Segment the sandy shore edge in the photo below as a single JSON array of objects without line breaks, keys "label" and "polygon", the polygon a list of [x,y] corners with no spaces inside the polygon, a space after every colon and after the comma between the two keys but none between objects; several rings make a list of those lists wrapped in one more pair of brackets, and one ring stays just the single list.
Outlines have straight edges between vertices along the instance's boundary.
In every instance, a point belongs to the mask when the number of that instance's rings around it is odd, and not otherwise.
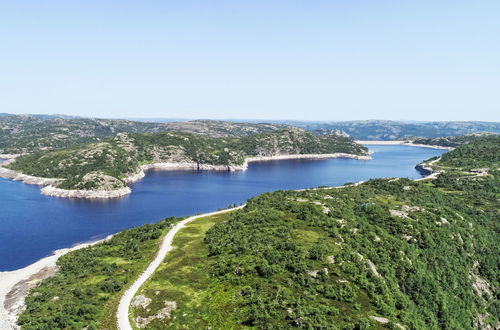
[{"label": "sandy shore edge", "polygon": [[[125,183],[130,184],[139,181],[146,175],[146,171],[151,170],[187,170],[226,171],[233,172],[247,170],[249,163],[254,162],[296,159],[317,159],[348,158],[362,160],[371,160],[371,155],[357,155],[345,153],[335,153],[331,154],[303,154],[287,155],[265,156],[247,157],[242,165],[222,165],[200,164],[193,162],[181,162],[177,163],[171,162],[146,164],[139,167],[135,172],[124,179]],[[129,186],[112,190],[71,190],[58,188],[54,186],[63,179],[37,177],[24,174],[3,167],[13,162],[18,155],[13,155],[8,160],[0,164],[0,177],[22,182],[27,184],[42,185],[41,193],[48,196],[67,198],[106,199],[119,198],[130,194],[132,191]]]},{"label": "sandy shore edge", "polygon": [[22,155],[23,154],[0,154],[0,159],[14,159]]},{"label": "sandy shore edge", "polygon": [[[17,270],[0,272],[0,329],[4,330],[19,329],[19,327],[15,325],[18,315],[17,314],[13,315],[6,309],[5,303],[6,297],[16,284],[33,276],[47,268],[55,267],[58,259],[65,254],[100,243],[104,242],[112,238],[113,234],[103,239],[89,242],[78,244],[70,248],[65,248],[54,251],[52,255],[44,258],[26,267]],[[24,305],[25,295],[17,300],[15,305]]]}]

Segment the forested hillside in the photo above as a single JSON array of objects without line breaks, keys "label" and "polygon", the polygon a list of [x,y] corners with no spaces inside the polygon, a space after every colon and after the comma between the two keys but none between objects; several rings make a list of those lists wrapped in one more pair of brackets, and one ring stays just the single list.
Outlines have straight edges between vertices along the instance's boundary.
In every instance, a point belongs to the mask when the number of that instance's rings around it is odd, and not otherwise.
[{"label": "forested hillside", "polygon": [[436,138],[418,138],[410,139],[413,143],[418,144],[433,145],[437,146],[450,147],[457,147],[475,140],[480,139],[486,136],[491,135],[491,133],[475,133],[471,134],[455,136],[448,136]]},{"label": "forested hillside", "polygon": [[[216,223],[208,230],[192,228],[179,238],[178,245],[186,248],[168,258],[166,263],[146,286],[142,296],[152,300],[147,306],[136,306],[133,318],[138,325],[149,319],[146,329],[169,325],[175,328],[189,327],[242,328],[246,326],[260,328],[352,328],[383,327],[472,329],[499,326],[500,245],[498,217],[500,185],[497,156],[500,152],[497,138],[485,138],[462,147],[444,157],[447,171],[453,171],[454,179],[450,181],[445,172],[433,184],[405,180],[373,180],[358,186],[335,189],[310,190],[303,192],[288,191],[265,194],[251,200],[245,208]],[[492,169],[488,175],[478,176],[464,172],[462,166],[475,156]],[[169,318],[154,318],[164,306],[163,301],[175,301],[177,308]],[[453,161],[462,167],[455,169],[448,167]]]},{"label": "forested hillside", "polygon": [[9,168],[33,176],[64,179],[57,187],[67,189],[102,189],[107,190],[125,187],[125,177],[138,173],[140,165],[155,163],[194,164],[201,168],[205,166],[220,166],[225,170],[243,166],[246,157],[259,156],[346,153],[357,155],[366,155],[367,149],[347,137],[331,135],[327,136],[317,136],[297,128],[287,128],[281,130],[247,136],[240,138],[215,138],[203,135],[175,132],[165,132],[149,134],[132,133],[128,134],[120,134],[115,137],[99,143],[88,144],[54,151],[39,152],[17,158],[15,162],[9,165]]},{"label": "forested hillside", "polygon": [[495,169],[495,165],[500,164],[500,135],[492,135],[475,140],[460,147],[448,153],[444,154],[440,163],[445,166],[449,166],[458,168],[469,169],[476,167],[491,167],[492,170],[497,169],[498,171],[498,165]]},{"label": "forested hillside", "polygon": [[3,114],[0,118],[0,154],[9,154],[28,153],[41,150],[48,150],[60,148],[65,148],[85,143],[101,141],[121,133],[149,133],[165,131],[178,131],[215,137],[239,137],[259,133],[269,132],[283,127],[285,125],[253,123],[240,123],[206,120],[200,120],[185,122],[159,123],[111,119],[103,119],[81,118],[65,116],[19,115]]},{"label": "forested hillside", "polygon": [[[141,290],[132,303],[132,322],[146,329],[173,328],[241,329],[246,328],[271,329],[294,328],[357,329],[378,328],[433,329],[491,329],[500,326],[500,250],[499,223],[500,163],[497,156],[500,152],[497,138],[490,137],[469,143],[447,154],[437,166],[447,171],[431,182],[402,179],[376,179],[360,185],[338,188],[267,193],[251,199],[245,208],[226,215],[200,219],[178,233],[174,241],[175,249]],[[55,326],[72,328],[91,324],[97,328],[109,327],[109,321],[99,307],[103,304],[88,298],[105,289],[104,285],[113,272],[98,268],[90,276],[62,267],[59,277],[69,289],[77,283],[81,283],[78,290],[66,290],[63,295],[50,279],[31,292],[26,312],[20,318],[25,329]],[[490,169],[486,175],[472,175],[466,168],[474,156]],[[98,246],[91,249],[92,253],[80,252],[92,260],[105,260],[116,253]],[[61,265],[76,265],[77,253],[66,255]],[[138,244],[138,239],[129,237],[129,244]],[[79,313],[84,304],[86,313]],[[63,319],[57,315],[71,315]],[[52,298],[61,295],[60,301]]]},{"label": "forested hillside", "polygon": [[154,123],[136,122],[121,120],[93,119],[86,119],[82,118],[76,119],[52,118],[41,118],[29,115],[5,115],[0,118],[0,154],[8,154],[27,153],[42,150],[46,150],[69,147],[75,145],[91,142],[99,141],[123,132],[155,132],[163,130],[163,124]]}]

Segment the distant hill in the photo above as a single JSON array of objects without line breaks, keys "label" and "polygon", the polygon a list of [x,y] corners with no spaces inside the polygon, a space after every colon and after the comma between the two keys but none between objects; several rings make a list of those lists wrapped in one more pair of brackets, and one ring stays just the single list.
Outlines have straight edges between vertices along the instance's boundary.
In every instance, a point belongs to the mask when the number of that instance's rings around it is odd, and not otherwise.
[{"label": "distant hill", "polygon": [[13,115],[2,113],[0,117],[0,154],[28,153],[40,150],[50,150],[78,145],[84,143],[97,142],[120,133],[150,133],[166,131],[177,131],[216,137],[241,137],[258,133],[263,133],[291,126],[302,128],[316,135],[327,135],[350,136],[358,140],[393,140],[446,137],[483,132],[500,133],[500,123],[492,122],[410,122],[371,120],[363,121],[327,122],[292,121],[262,121],[254,120],[246,121],[196,120],[186,121],[180,120],[153,118],[148,121],[136,121],[117,119],[84,118],[61,115]]},{"label": "distant hill", "polygon": [[179,131],[216,137],[239,137],[251,134],[262,133],[285,127],[286,125],[250,123],[236,123],[217,121],[201,120],[186,122],[163,123],[143,122],[114,119],[68,118],[62,118],[57,115],[52,116],[38,115],[15,115],[3,114],[0,118],[0,154],[7,154],[28,153],[41,150],[49,150],[68,147],[91,142],[97,142],[120,133],[151,133],[165,131]]},{"label": "distant hill", "polygon": [[[445,122],[419,121],[366,120],[348,121],[311,121],[289,120],[254,120],[250,119],[240,120],[228,119],[228,121],[235,122],[255,123],[264,122],[276,124],[293,126],[303,128],[316,134],[320,134],[334,130],[342,131],[348,134],[357,140],[396,140],[419,137],[426,138],[431,138],[462,135],[481,132],[500,133],[500,122],[462,121],[449,121]],[[160,118],[150,118],[151,121],[171,121],[174,119]]]},{"label": "distant hill", "polygon": [[204,135],[214,137],[241,137],[261,133],[269,132],[288,127],[288,125],[263,123],[245,123],[225,121],[209,120],[194,120],[188,121],[171,122],[164,125],[170,131],[176,131]]},{"label": "distant hill", "polygon": [[300,127],[313,132],[321,132],[325,130],[340,130],[345,132],[357,140],[397,140],[412,137],[434,138],[438,137],[464,135],[481,132],[500,133],[500,122],[453,121],[447,122],[412,122],[377,120],[367,120],[364,121],[315,122],[295,121],[275,121],[278,123]]}]

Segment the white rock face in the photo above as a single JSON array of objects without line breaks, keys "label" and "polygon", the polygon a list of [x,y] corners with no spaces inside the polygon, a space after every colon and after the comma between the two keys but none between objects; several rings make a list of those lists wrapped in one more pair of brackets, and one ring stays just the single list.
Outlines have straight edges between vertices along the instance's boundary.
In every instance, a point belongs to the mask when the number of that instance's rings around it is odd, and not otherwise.
[{"label": "white rock face", "polygon": [[[121,197],[130,194],[132,190],[128,187],[108,190],[69,190],[53,187],[58,183],[62,181],[62,179],[37,177],[24,174],[8,169],[2,166],[12,163],[13,159],[11,159],[1,164],[0,169],[0,177],[23,182],[23,183],[44,186],[41,190],[42,194],[55,197],[74,198],[105,199]],[[116,178],[108,177],[114,180],[118,181]],[[90,177],[96,173],[93,174],[89,173]]]},{"label": "white rock face", "polygon": [[78,189],[86,189],[86,184],[98,185],[94,190],[102,190],[109,191],[119,189],[123,187],[123,182],[115,177],[107,175],[102,172],[98,171],[94,171],[84,175],[80,183],[73,188]]},{"label": "white rock face", "polygon": [[61,179],[36,177],[24,174],[8,169],[2,166],[12,163],[15,159],[11,159],[1,164],[0,169],[0,177],[10,179],[17,181],[20,181],[27,184],[44,185],[49,185],[54,184],[61,181]]},{"label": "white rock face", "polygon": [[127,195],[131,193],[131,189],[128,187],[110,190],[68,190],[54,187],[49,185],[41,189],[41,193],[45,195],[57,197],[70,198],[76,198],[99,199],[106,199],[122,197]]},{"label": "white rock face", "polygon": [[147,297],[144,295],[138,295],[133,299],[132,304],[133,307],[138,307],[140,306],[145,309],[146,308],[148,307],[152,300],[152,299]]},{"label": "white rock face", "polygon": [[23,154],[0,154],[0,159],[14,159],[22,155]]}]

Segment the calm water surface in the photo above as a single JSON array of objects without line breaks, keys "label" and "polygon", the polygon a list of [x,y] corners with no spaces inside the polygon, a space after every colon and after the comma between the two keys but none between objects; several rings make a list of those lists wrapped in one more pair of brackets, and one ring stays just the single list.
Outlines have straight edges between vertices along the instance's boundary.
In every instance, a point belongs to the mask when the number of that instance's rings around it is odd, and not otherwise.
[{"label": "calm water surface", "polygon": [[17,269],[23,267],[51,254],[53,250],[71,246],[77,243],[101,238],[118,231],[158,221],[169,216],[183,216],[211,211],[228,206],[233,203],[239,204],[260,193],[281,189],[298,189],[323,185],[334,186],[372,178],[391,177],[419,178],[420,174],[413,168],[416,164],[428,158],[442,154],[442,150],[393,145],[387,146],[368,146],[374,152],[373,160],[367,161],[348,159],[313,160],[286,160],[267,162],[251,163],[247,171],[238,173],[181,171],[149,171],[146,177],[132,186],[133,194],[123,198],[109,201],[71,200],[40,195],[39,187],[0,178],[0,271]]}]

